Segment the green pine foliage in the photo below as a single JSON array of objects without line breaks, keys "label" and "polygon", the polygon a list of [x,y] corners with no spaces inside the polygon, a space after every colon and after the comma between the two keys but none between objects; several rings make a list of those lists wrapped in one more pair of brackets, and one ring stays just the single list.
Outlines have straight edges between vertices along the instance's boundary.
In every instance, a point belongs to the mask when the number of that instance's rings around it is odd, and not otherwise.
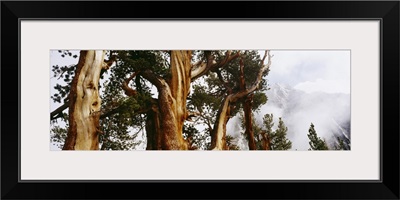
[{"label": "green pine foliage", "polygon": [[335,145],[334,149],[337,150],[346,150],[344,142],[340,137],[335,138],[337,139],[338,144],[336,145]]},{"label": "green pine foliage", "polygon": [[64,144],[65,139],[67,136],[68,131],[68,127],[62,127],[58,125],[56,125],[52,127],[50,131],[50,142],[54,143],[58,148],[62,149],[62,148]]},{"label": "green pine foliage", "polygon": [[265,114],[263,118],[263,124],[266,131],[266,133],[268,136],[272,137],[273,133],[272,127],[274,126],[273,119],[273,115],[272,113],[270,114]]},{"label": "green pine foliage", "polygon": [[[157,102],[154,86],[138,73],[127,85],[138,93],[133,96],[127,96],[121,86],[124,81],[136,72],[150,70],[159,77],[167,80],[171,76],[169,68],[170,51],[133,51],[121,50],[119,51],[107,51],[107,57],[116,56],[116,64],[108,70],[101,73],[101,80],[99,86],[99,90],[101,97],[100,135],[99,140],[101,150],[131,150],[146,143],[146,127],[147,113]],[[190,149],[202,150],[209,149],[211,134],[222,100],[228,95],[240,91],[240,59],[234,59],[222,68],[210,70],[208,73],[191,83],[191,91],[187,99],[187,110],[192,113],[198,113],[189,122],[185,122],[183,134],[190,144]],[[273,113],[264,115],[262,124],[258,124],[254,115],[252,126],[257,149],[263,149],[263,139],[264,133],[269,137],[271,150],[288,150],[292,148],[292,143],[287,137],[288,128],[280,117],[276,130],[274,130]],[[52,66],[52,78],[58,80],[54,87],[56,92],[50,97],[54,103],[67,104],[71,82],[75,74],[76,64],[63,66],[57,64]],[[244,78],[247,89],[253,84],[257,77],[257,73],[261,66],[261,58],[257,51],[241,51],[244,65]],[[51,142],[58,144],[61,149],[68,132],[68,109],[51,118]],[[253,92],[252,111],[257,113],[263,104],[267,104],[268,98],[265,93],[268,89],[267,78],[269,68],[264,72],[262,81],[259,88]],[[326,141],[318,137],[312,122],[308,134],[310,150],[329,150]],[[227,51],[193,51],[192,59],[193,63],[207,60],[207,55],[212,55],[217,62],[225,58]],[[230,117],[235,116],[243,110],[243,100],[239,100],[230,104]],[[229,150],[239,150],[238,139],[227,134],[225,139]],[[338,150],[347,150],[349,144],[337,137],[337,142],[333,149]],[[67,50],[59,50],[60,57],[73,57],[78,63],[78,55]],[[241,116],[242,128],[245,131],[243,116]],[[198,125],[204,127],[203,131],[196,130]],[[237,54],[238,50],[232,50],[231,55]]]},{"label": "green pine foliage", "polygon": [[287,150],[291,149],[292,145],[292,143],[287,137],[286,138],[288,129],[284,123],[281,117],[279,119],[278,127],[272,135],[271,144],[271,149],[274,150]]},{"label": "green pine foliage", "polygon": [[309,134],[307,135],[310,141],[309,142],[310,147],[309,150],[329,150],[329,149],[326,142],[318,136],[313,123],[311,123],[309,130]]},{"label": "green pine foliage", "polygon": [[292,145],[292,143],[287,137],[287,133],[288,129],[280,116],[279,121],[278,127],[274,132],[272,129],[274,125],[273,120],[273,113],[264,115],[263,122],[266,134],[268,135],[271,141],[270,146],[271,150],[287,150],[291,149]]},{"label": "green pine foliage", "polygon": [[[251,118],[253,119],[253,127],[254,137],[256,144],[258,150],[259,150],[263,149],[262,142],[262,137],[263,131],[270,139],[270,146],[271,150],[288,150],[292,148],[292,143],[287,137],[287,133],[288,129],[281,118],[279,118],[279,123],[277,128],[274,132],[273,129],[274,124],[273,121],[273,113],[264,115],[263,120],[263,126],[261,127],[256,123],[255,118],[256,117]],[[241,118],[242,124],[241,124],[243,129],[245,128],[244,125],[244,120],[242,116]],[[242,136],[243,134],[248,141],[248,136],[243,132],[242,131]]]},{"label": "green pine foliage", "polygon": [[[153,85],[138,73],[127,85],[138,93],[133,96],[127,96],[121,86],[124,81],[135,73],[145,70],[150,70],[156,75],[163,79],[168,81],[171,76],[170,71],[170,51],[114,50],[110,50],[106,53],[108,58],[116,58],[116,62],[111,68],[100,73],[101,77],[99,91],[102,100],[100,122],[100,133],[99,141],[101,150],[131,150],[136,148],[139,144],[146,145],[146,126],[147,113],[157,101]],[[233,60],[221,69],[212,70],[192,83],[192,91],[188,97],[187,108],[189,112],[200,113],[184,126],[184,137],[190,141],[192,149],[208,149],[210,145],[210,136],[221,101],[230,92],[239,92],[239,58]],[[59,104],[68,103],[68,95],[72,80],[75,74],[76,64],[65,66],[55,63],[52,67],[52,78],[58,80],[54,88],[56,92],[50,97],[54,102]],[[248,88],[255,81],[257,73],[261,65],[261,58],[257,51],[241,51],[241,55],[244,60],[245,70],[245,78]],[[68,109],[66,109],[51,119],[51,141],[63,145],[68,128]],[[217,62],[226,58],[227,50],[220,51],[193,51],[192,59],[193,63],[200,61],[206,61],[210,54]],[[261,87],[254,93],[253,111],[259,109],[261,105],[266,103],[267,98],[264,92],[267,88],[266,79],[262,79]],[[60,50],[59,55],[63,58],[70,57],[75,58],[77,64],[79,59],[76,51]],[[232,108],[231,116],[235,116],[242,108],[241,102],[237,102]],[[228,137],[230,149],[237,149],[236,140]],[[197,125],[207,127],[202,131],[195,130]],[[231,55],[235,55],[239,50],[232,50]],[[269,69],[264,72],[264,77],[268,75]]]},{"label": "green pine foliage", "polygon": [[226,135],[226,138],[225,138],[228,149],[229,150],[240,150],[240,148],[237,144],[237,140],[236,142],[237,138],[235,137],[230,135]]},{"label": "green pine foliage", "polygon": [[205,150],[210,148],[211,144],[211,139],[209,134],[206,134],[206,132],[202,133],[198,131],[194,125],[192,124],[185,123],[183,128],[183,132],[184,140],[185,138],[187,142],[188,140],[189,150]]}]

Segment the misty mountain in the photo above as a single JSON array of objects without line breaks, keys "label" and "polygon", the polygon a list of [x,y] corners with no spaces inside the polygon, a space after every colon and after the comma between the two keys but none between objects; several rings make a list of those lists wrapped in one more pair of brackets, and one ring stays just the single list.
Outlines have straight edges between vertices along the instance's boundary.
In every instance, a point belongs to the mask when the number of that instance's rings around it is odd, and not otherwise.
[{"label": "misty mountain", "polygon": [[282,84],[273,84],[266,93],[268,97],[268,103],[262,106],[257,116],[257,122],[261,125],[263,116],[268,113],[272,113],[274,116],[274,122],[276,127],[278,123],[278,118],[281,117],[288,128],[288,133],[287,137],[293,142],[292,150],[307,150],[309,147],[307,134],[311,123],[315,124],[315,129],[319,137],[324,138],[330,148],[333,148],[336,143],[337,145],[337,137],[341,138],[347,146],[345,148],[351,148],[349,147],[351,137],[350,132],[350,94],[317,92],[307,93]]}]

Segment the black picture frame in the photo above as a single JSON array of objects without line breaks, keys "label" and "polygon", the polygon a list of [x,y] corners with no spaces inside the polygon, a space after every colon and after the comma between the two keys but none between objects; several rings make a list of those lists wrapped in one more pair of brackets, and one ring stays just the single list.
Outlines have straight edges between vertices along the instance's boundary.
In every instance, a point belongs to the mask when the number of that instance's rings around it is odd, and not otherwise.
[{"label": "black picture frame", "polygon": [[[124,198],[147,199],[188,199],[192,198],[201,199],[205,198],[230,199],[393,199],[399,199],[399,23],[399,1],[257,1],[250,2],[232,1],[211,2],[207,1],[149,1],[145,2],[133,1],[119,1],[113,2],[99,1],[1,1],[1,107],[1,199],[120,199]],[[19,76],[19,27],[20,19],[111,19],[119,19],[262,19],[334,19],[338,20],[359,19],[377,19],[381,20],[381,122],[381,181],[359,181],[355,182],[337,181],[333,182],[303,181],[288,182],[284,181],[267,182],[259,181],[242,181],[238,182],[222,181],[188,181],[106,182],[65,181],[53,183],[45,182],[19,182],[19,147],[18,142],[20,102],[20,90],[18,80],[14,75]],[[153,192],[147,193],[145,188]]]}]

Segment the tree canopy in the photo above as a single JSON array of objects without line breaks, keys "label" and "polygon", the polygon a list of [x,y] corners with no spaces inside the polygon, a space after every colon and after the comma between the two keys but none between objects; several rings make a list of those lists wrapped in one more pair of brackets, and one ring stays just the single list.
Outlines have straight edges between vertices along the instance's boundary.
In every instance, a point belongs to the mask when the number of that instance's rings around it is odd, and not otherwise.
[{"label": "tree canopy", "polygon": [[309,134],[307,135],[310,141],[309,140],[310,149],[308,150],[329,150],[328,146],[325,140],[318,137],[317,133],[314,127],[314,125],[312,122],[309,129]]},{"label": "tree canopy", "polygon": [[[56,64],[52,66],[52,75],[56,83],[54,87],[55,93],[49,98],[61,105],[50,113],[51,131],[51,141],[58,144],[63,150],[130,150],[140,148],[148,150],[240,150],[238,136],[243,135],[250,150],[289,150],[292,146],[291,141],[286,137],[288,129],[280,116],[277,128],[273,132],[273,113],[265,115],[263,125],[258,125],[253,114],[260,111],[261,106],[267,103],[268,76],[272,62],[270,51],[231,50],[189,50],[185,51],[175,50],[84,50],[77,52],[66,50],[58,50],[61,58],[76,58],[76,63],[70,65]],[[232,117],[241,115],[241,133],[227,133],[227,123]],[[325,147],[317,136],[312,123],[309,135],[311,149],[318,150]],[[340,143],[338,149],[343,149],[343,144]]]}]

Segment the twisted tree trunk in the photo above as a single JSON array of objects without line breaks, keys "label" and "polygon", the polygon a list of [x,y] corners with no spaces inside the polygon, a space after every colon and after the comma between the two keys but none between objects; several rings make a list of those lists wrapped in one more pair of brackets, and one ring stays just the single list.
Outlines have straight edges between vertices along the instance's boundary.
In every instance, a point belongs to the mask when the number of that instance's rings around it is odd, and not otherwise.
[{"label": "twisted tree trunk", "polygon": [[230,102],[232,102],[233,96],[234,95],[228,95],[223,101],[218,111],[215,123],[211,133],[211,149],[214,150],[227,150],[226,139],[226,125],[230,117]]},{"label": "twisted tree trunk", "polygon": [[183,139],[183,125],[188,116],[186,108],[186,99],[190,89],[191,77],[191,58],[192,54],[191,51],[171,51],[171,65],[170,69],[171,75],[171,79],[165,80],[149,70],[144,71],[140,74],[158,88],[158,102],[160,122],[161,148],[165,150],[187,150],[188,148],[187,142]]},{"label": "twisted tree trunk", "polygon": [[100,77],[100,72],[103,68],[108,69],[109,65],[105,64],[104,61],[105,51],[97,51],[92,50],[88,51],[81,51],[78,65],[77,66],[74,79],[73,79],[69,96],[69,125],[68,134],[64,145],[63,150],[99,150],[99,140],[98,135],[101,131],[99,129],[99,124],[101,100],[99,94],[98,85]]}]

